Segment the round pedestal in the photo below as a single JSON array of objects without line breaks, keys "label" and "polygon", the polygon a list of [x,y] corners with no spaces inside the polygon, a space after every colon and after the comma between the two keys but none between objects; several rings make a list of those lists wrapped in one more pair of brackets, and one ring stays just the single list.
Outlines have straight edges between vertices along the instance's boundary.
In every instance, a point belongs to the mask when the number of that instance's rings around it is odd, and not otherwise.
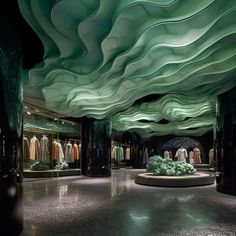
[{"label": "round pedestal", "polygon": [[196,186],[209,185],[214,184],[215,178],[215,176],[211,174],[201,173],[196,173],[192,175],[178,176],[155,176],[151,173],[143,173],[138,175],[135,179],[135,183],[145,185],[155,186],[166,187],[185,187]]}]

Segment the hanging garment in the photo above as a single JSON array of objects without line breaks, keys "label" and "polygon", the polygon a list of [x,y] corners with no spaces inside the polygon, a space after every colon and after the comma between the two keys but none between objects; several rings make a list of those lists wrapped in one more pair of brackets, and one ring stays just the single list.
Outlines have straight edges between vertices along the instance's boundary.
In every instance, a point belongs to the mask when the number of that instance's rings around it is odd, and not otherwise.
[{"label": "hanging garment", "polygon": [[184,148],[182,147],[178,149],[175,155],[176,158],[177,156],[177,160],[180,161],[186,162],[186,158],[188,157],[187,150]]},{"label": "hanging garment", "polygon": [[40,141],[40,151],[39,160],[44,161],[49,161],[49,156],[48,143],[48,139],[44,134]]},{"label": "hanging garment", "polygon": [[67,163],[71,163],[74,162],[73,150],[72,145],[69,141],[66,146],[65,156],[65,160]]},{"label": "hanging garment", "polygon": [[23,159],[24,161],[28,161],[30,158],[30,146],[28,138],[25,136],[24,135],[23,142]]},{"label": "hanging garment", "polygon": [[116,158],[117,162],[122,162],[120,161],[124,160],[124,154],[123,147],[119,146],[118,146],[116,150]]},{"label": "hanging garment", "polygon": [[210,149],[209,152],[209,164],[212,166],[214,163],[214,149]]},{"label": "hanging garment", "polygon": [[193,149],[193,156],[194,164],[201,164],[201,156],[200,149],[196,147],[196,148]]},{"label": "hanging garment", "polygon": [[35,135],[31,138],[30,143],[30,159],[33,160],[38,160],[39,158],[39,153],[40,143],[37,137]]},{"label": "hanging garment", "polygon": [[52,160],[58,160],[59,158],[59,149],[57,140],[54,140],[52,144]]},{"label": "hanging garment", "polygon": [[130,160],[130,147],[127,147],[125,150],[125,158],[126,160]]},{"label": "hanging garment", "polygon": [[116,154],[117,148],[117,146],[112,146],[111,157],[111,159],[117,160]]},{"label": "hanging garment", "polygon": [[75,160],[79,160],[79,149],[77,143],[74,143],[72,149],[73,147],[73,159]]},{"label": "hanging garment", "polygon": [[59,141],[55,140],[54,140],[52,144],[52,160],[61,161],[65,160],[64,159],[64,155],[63,151],[62,146]]},{"label": "hanging garment", "polygon": [[59,157],[58,155],[59,158],[58,157],[59,160],[60,161],[64,161],[64,155],[61,143],[59,141],[57,142],[58,148]]}]

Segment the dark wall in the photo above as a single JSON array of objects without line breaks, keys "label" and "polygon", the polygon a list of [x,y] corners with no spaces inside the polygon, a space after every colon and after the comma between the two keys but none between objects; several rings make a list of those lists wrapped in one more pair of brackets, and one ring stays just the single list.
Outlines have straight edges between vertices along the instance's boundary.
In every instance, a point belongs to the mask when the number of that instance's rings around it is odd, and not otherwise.
[{"label": "dark wall", "polygon": [[43,58],[44,52],[42,44],[38,36],[37,35],[24,19],[21,14],[18,5],[18,1],[16,0],[10,0],[8,1],[4,1],[4,4],[1,4],[0,11],[0,16],[4,17],[7,21],[17,33],[18,34],[21,41],[21,46],[23,53],[23,65],[24,69],[28,69],[32,68],[35,64],[39,63]]},{"label": "dark wall", "polygon": [[217,178],[217,190],[220,192],[229,194],[236,195],[236,105],[235,107],[236,101],[236,87],[218,97],[220,110],[218,114],[219,114],[217,118],[218,122],[217,139],[217,173],[218,171]]}]

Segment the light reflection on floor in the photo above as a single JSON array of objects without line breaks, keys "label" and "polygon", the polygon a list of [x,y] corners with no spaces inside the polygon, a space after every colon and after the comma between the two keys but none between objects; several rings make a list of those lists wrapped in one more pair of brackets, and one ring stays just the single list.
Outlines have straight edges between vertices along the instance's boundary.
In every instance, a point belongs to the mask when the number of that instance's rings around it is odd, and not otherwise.
[{"label": "light reflection on floor", "polygon": [[122,169],[113,171],[111,177],[107,178],[74,177],[54,178],[46,180],[29,182],[24,182],[24,236],[52,235],[84,235],[88,236],[93,235],[120,236],[185,235],[236,235],[236,197],[226,195],[216,192],[214,185],[201,187],[187,188],[161,188],[138,185],[134,183],[134,177],[143,170],[130,170]]}]

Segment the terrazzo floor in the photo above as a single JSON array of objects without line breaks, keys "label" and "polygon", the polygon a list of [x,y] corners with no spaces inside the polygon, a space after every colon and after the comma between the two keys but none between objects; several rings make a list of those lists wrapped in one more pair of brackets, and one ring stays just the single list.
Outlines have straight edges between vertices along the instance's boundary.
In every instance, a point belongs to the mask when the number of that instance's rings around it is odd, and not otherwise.
[{"label": "terrazzo floor", "polygon": [[135,170],[121,169],[112,171],[112,176],[108,178],[70,177],[66,177],[38,180],[40,181],[25,181],[24,186],[24,230],[21,236],[53,236],[55,235],[100,236],[172,236],[176,235],[195,236],[200,236],[204,235],[211,236],[236,236],[236,197],[219,193],[215,189],[215,185],[199,187],[179,188],[168,188],[154,187],[139,185],[134,183],[134,177],[145,170]]}]

